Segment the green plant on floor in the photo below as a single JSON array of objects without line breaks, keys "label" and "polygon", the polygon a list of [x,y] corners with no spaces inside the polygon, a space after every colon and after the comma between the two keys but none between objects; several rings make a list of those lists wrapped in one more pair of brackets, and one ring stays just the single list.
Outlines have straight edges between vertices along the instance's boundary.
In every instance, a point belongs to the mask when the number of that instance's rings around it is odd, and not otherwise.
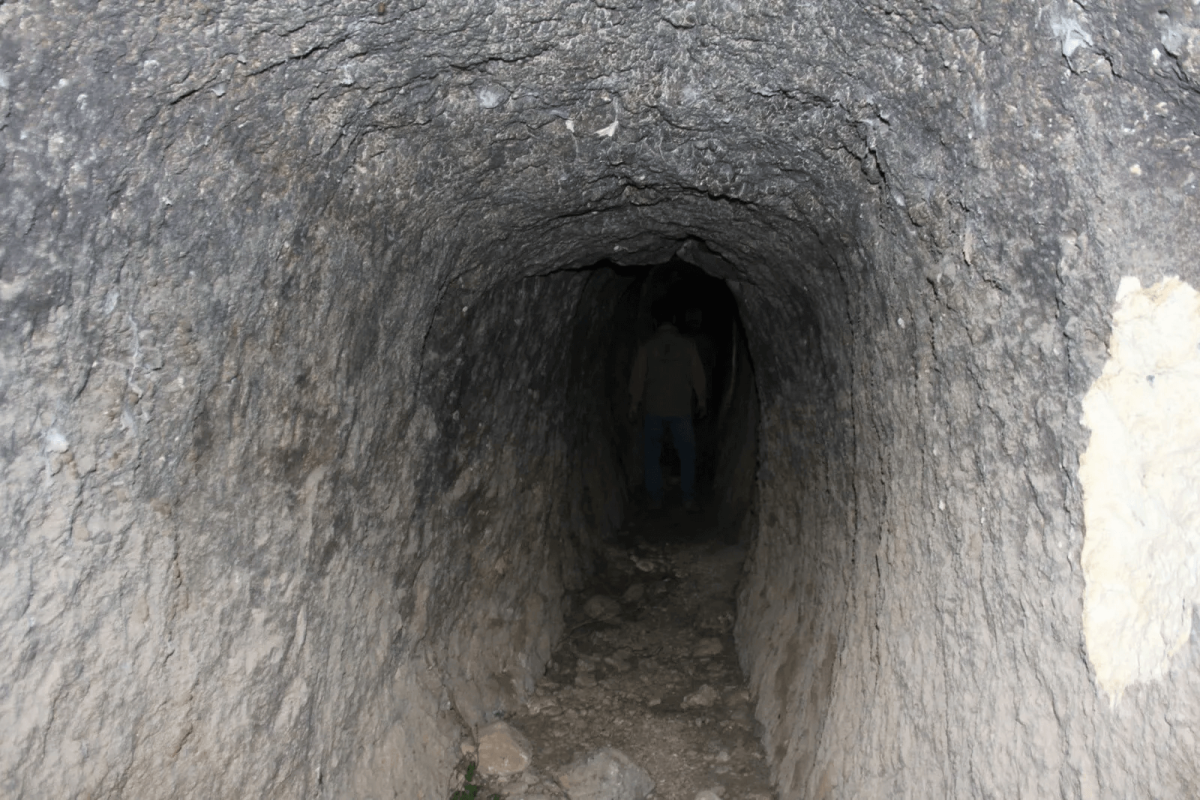
[{"label": "green plant on floor", "polygon": [[[470,762],[467,767],[463,789],[453,793],[450,800],[476,800],[477,795],[481,787],[480,785],[472,783],[476,769],[476,763]],[[487,800],[501,800],[499,793],[491,795]]]}]

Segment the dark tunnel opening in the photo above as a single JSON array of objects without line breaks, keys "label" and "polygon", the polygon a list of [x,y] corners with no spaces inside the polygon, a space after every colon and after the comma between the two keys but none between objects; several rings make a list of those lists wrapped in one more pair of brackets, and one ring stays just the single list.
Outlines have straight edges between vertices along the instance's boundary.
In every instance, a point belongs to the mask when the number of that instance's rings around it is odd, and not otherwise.
[{"label": "dark tunnel opening", "polygon": [[[537,536],[509,538],[502,559],[508,563],[544,562],[562,571],[539,582],[539,608],[526,613],[542,622],[515,641],[507,628],[498,637],[485,628],[459,641],[448,619],[452,665],[474,665],[449,682],[453,705],[473,729],[515,712],[531,691],[561,633],[560,611],[566,595],[579,590],[605,568],[603,555],[627,521],[646,506],[643,486],[641,422],[628,419],[630,370],[636,349],[655,330],[650,308],[664,296],[676,307],[678,327],[697,342],[709,386],[710,414],[696,422],[700,502],[717,538],[747,548],[753,539],[757,496],[759,390],[739,304],[726,282],[682,258],[626,266],[609,260],[475,288],[461,280],[444,288],[423,346],[421,381],[437,432],[438,467],[420,478],[421,508],[444,508],[444,524],[455,525],[480,550],[497,553],[498,521],[513,515],[504,505],[535,500],[554,510],[537,525],[546,529],[546,545]],[[668,449],[663,458],[673,504],[678,505],[678,460]],[[468,581],[481,562],[474,555],[445,570]],[[514,671],[508,650],[531,646],[533,655]],[[509,579],[495,589],[516,601],[524,584]],[[518,488],[506,500],[494,487],[509,480],[508,469]],[[509,684],[479,681],[477,669],[504,675]],[[501,463],[500,475],[485,475],[476,465]],[[685,253],[700,245],[682,243],[674,248]],[[484,619],[496,612],[478,611]]]},{"label": "dark tunnel opening", "polygon": [[[606,259],[583,267],[558,270],[469,293],[447,292],[427,345],[431,353],[446,344],[449,360],[428,365],[435,372],[452,364],[443,431],[487,425],[467,398],[482,396],[472,384],[487,384],[483,361],[515,377],[511,388],[561,421],[550,425],[579,433],[565,445],[574,460],[584,465],[580,480],[551,483],[581,538],[565,544],[566,579],[545,599],[552,616],[523,675],[503,664],[508,632],[490,632],[451,652],[454,664],[498,657],[504,681],[483,682],[468,673],[451,684],[451,703],[488,753],[498,738],[510,749],[512,725],[529,736],[540,758],[569,762],[571,742],[588,738],[578,728],[568,735],[536,710],[579,711],[596,719],[580,726],[601,734],[659,775],[672,771],[670,750],[691,739],[678,732],[706,719],[688,703],[712,704],[719,685],[734,722],[722,728],[726,743],[712,753],[735,753],[742,782],[765,789],[768,772],[750,722],[752,707],[732,630],[738,614],[736,591],[756,527],[758,389],[738,302],[725,281],[679,257],[659,263],[625,265]],[[657,329],[652,310],[665,299],[680,332],[695,342],[706,378],[709,413],[695,422],[700,513],[682,514],[679,458],[668,442],[663,459],[668,486],[666,509],[648,513],[642,473],[642,419],[627,416],[633,354]],[[504,429],[493,425],[484,435],[494,440],[446,469],[458,481]],[[645,708],[607,718],[607,704],[626,704],[646,686],[655,687]],[[693,692],[677,689],[677,676],[687,673],[693,652],[706,671]],[[601,701],[582,699],[559,687],[596,688],[598,679],[612,692]],[[662,785],[659,796],[674,797],[698,778],[678,776]],[[457,514],[472,520],[482,506],[479,496],[466,491]],[[643,737],[621,738],[632,721],[649,726]],[[518,541],[515,560],[528,558],[537,545]],[[510,405],[502,391],[488,398],[500,408]],[[437,488],[438,494],[459,494],[449,482]],[[450,328],[480,326],[473,334],[452,333]],[[487,540],[485,527],[468,535],[471,540]],[[533,466],[540,454],[530,452],[523,463]]]},{"label": "dark tunnel opening", "polygon": [[[664,300],[674,308],[676,328],[696,344],[707,381],[708,414],[694,417],[697,491],[703,495],[711,512],[717,514],[726,536],[734,540],[750,536],[747,530],[737,531],[751,509],[757,449],[757,395],[753,367],[738,306],[725,281],[712,276],[693,264],[677,257],[666,262],[631,268],[605,261],[595,266],[632,278],[615,310],[608,395],[615,428],[625,427],[625,443],[619,452],[632,503],[645,504],[642,428],[641,419],[628,420],[626,410],[629,404],[629,373],[637,348],[651,337],[656,327],[651,311],[657,301]],[[671,437],[664,438],[663,462],[669,487],[677,493],[681,465]]]},{"label": "dark tunnel opening", "polygon": [[[661,297],[671,301],[680,331],[697,344],[708,385],[709,413],[695,420],[698,489],[708,498],[727,535],[735,541],[750,535],[739,527],[751,510],[756,479],[758,394],[752,357],[738,303],[725,281],[678,257],[665,262],[631,266],[609,260],[477,290],[451,286],[444,291],[425,342],[424,384],[436,396],[445,462],[439,471],[442,477],[425,488],[432,497],[453,491],[453,482],[490,447],[497,430],[479,414],[482,388],[498,380],[506,393],[524,393],[526,413],[546,403],[559,403],[571,427],[586,431],[577,442],[596,473],[610,477],[585,487],[578,511],[589,525],[614,526],[629,513],[628,503],[644,503],[641,421],[628,419],[630,369],[636,349],[656,330],[651,308]],[[664,442],[664,462],[670,486],[678,486],[680,462],[669,437]],[[535,348],[558,349],[530,364],[529,353]],[[563,337],[546,331],[550,321],[569,332]],[[474,499],[468,495],[459,502],[466,509]],[[492,315],[503,307],[503,317]]]},{"label": "dark tunnel opening", "polygon": [[[829,566],[852,557],[854,455],[847,359],[880,333],[889,310],[869,308],[865,319],[852,319],[846,268],[820,244],[805,252],[794,273],[778,273],[723,240],[641,234],[595,248],[623,255],[541,266],[498,280],[472,268],[443,284],[423,346],[419,371],[423,406],[431,410],[439,470],[422,474],[420,502],[440,529],[458,529],[470,552],[448,551],[437,578],[463,584],[488,576],[456,614],[443,616],[449,702],[472,732],[521,712],[533,695],[583,591],[612,576],[613,546],[630,544],[628,522],[645,509],[640,429],[627,418],[632,355],[654,330],[653,305],[669,297],[679,326],[698,340],[709,383],[711,414],[697,424],[703,517],[715,539],[740,548],[746,571],[731,600],[733,646],[761,715],[776,720],[762,729],[762,743],[786,781],[797,781],[820,738],[820,722],[832,701],[845,574]],[[799,619],[798,597],[805,597],[805,650],[780,653],[776,644]],[[853,251],[846,257],[853,280],[878,281],[863,255]],[[679,471],[668,445],[664,458],[669,484]],[[787,670],[806,663],[804,680],[789,679]],[[759,432],[765,412],[772,417],[770,435]],[[671,485],[672,501],[678,508],[681,486]],[[765,529],[776,537],[764,545],[759,541]],[[402,567],[399,587],[413,581]]]}]

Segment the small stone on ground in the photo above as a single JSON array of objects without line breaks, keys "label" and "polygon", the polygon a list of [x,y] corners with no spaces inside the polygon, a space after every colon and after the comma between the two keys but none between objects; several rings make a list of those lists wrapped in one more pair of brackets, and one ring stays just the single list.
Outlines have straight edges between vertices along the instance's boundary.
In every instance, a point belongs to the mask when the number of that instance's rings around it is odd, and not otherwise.
[{"label": "small stone on ground", "polygon": [[630,774],[646,775],[654,800],[773,800],[767,762],[754,730],[753,703],[739,666],[730,622],[744,553],[705,528],[706,519],[668,510],[658,515],[635,518],[603,556],[593,581],[576,600],[576,613],[566,620],[566,634],[553,654],[551,664],[524,708],[506,721],[529,737],[533,758],[524,773],[484,778],[480,799],[499,794],[503,800],[629,800],[632,788],[650,793],[645,784],[628,785],[620,782],[605,795],[600,778],[585,784],[580,776],[589,759],[609,750],[624,755]]},{"label": "small stone on ground", "polygon": [[615,618],[621,613],[621,606],[619,602],[613,598],[600,595],[597,595],[590,598],[586,603],[584,607],[585,613],[594,620],[610,620]]},{"label": "small stone on ground", "polygon": [[557,776],[559,783],[566,791],[570,800],[643,800],[656,786],[648,773],[623,753],[613,748],[602,748],[575,762]]},{"label": "small stone on ground", "polygon": [[530,765],[532,748],[528,740],[518,731],[505,722],[496,722],[479,730],[478,742],[478,769],[485,776],[507,776],[524,771]]}]

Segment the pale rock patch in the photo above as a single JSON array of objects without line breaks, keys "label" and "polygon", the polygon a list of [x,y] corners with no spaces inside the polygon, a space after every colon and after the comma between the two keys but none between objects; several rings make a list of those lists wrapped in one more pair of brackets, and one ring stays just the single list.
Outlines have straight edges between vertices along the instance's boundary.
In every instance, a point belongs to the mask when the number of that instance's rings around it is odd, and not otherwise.
[{"label": "pale rock patch", "polygon": [[1172,656],[1189,640],[1193,607],[1200,603],[1200,443],[1200,417],[1196,413],[1200,387],[1200,294],[1179,278],[1167,278],[1144,290],[1136,278],[1122,279],[1114,308],[1109,361],[1083,400],[1083,423],[1092,431],[1088,447],[1080,460],[1079,478],[1083,488],[1086,532],[1081,558],[1086,582],[1083,617],[1087,649],[1099,685],[1115,705],[1127,686],[1161,678],[1169,668]]},{"label": "pale rock patch", "polygon": [[584,608],[585,613],[593,619],[600,620],[610,620],[616,617],[620,614],[621,607],[619,602],[613,598],[601,595],[595,595],[586,602]]},{"label": "pale rock patch", "polygon": [[644,800],[655,787],[655,783],[648,773],[620,751],[613,748],[601,748],[572,763],[556,777],[571,800]]},{"label": "pale rock patch", "polygon": [[478,766],[481,773],[490,776],[500,776],[517,774],[525,770],[531,762],[532,747],[524,735],[507,723],[497,721],[480,730],[478,738]]},{"label": "pale rock patch", "polygon": [[682,708],[705,708],[710,707],[715,704],[719,697],[718,693],[710,684],[703,684],[698,690],[686,696],[681,703]]}]

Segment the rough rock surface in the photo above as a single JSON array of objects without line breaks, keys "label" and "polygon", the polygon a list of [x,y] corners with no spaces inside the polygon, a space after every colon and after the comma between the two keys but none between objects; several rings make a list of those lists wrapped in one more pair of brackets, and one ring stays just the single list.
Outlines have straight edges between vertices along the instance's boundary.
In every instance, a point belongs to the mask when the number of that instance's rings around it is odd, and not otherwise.
[{"label": "rough rock surface", "polygon": [[596,595],[588,599],[584,606],[584,610],[587,615],[593,619],[600,620],[610,619],[616,616],[620,613],[621,607],[619,602],[613,598],[600,595]]},{"label": "rough rock surface", "polygon": [[484,776],[503,776],[523,772],[529,765],[532,756],[530,743],[519,731],[506,723],[496,722],[483,727],[477,734],[478,743],[477,747],[478,769]]},{"label": "rough rock surface", "polygon": [[1135,277],[1121,281],[1107,363],[1083,401],[1083,423],[1093,432],[1079,464],[1088,534],[1081,558],[1087,585],[1084,597],[1084,630],[1097,682],[1116,703],[1131,684],[1160,679],[1191,636],[1193,609],[1200,604],[1200,537],[1197,533],[1197,489],[1200,485],[1200,430],[1194,408],[1200,393],[1200,293],[1173,277],[1143,289]]},{"label": "rough rock surface", "polygon": [[[623,545],[607,548],[592,586],[616,592],[631,581],[649,582],[650,588],[642,599],[624,604],[619,616],[597,622],[577,607],[568,618],[571,631],[554,653],[548,675],[539,684],[527,708],[511,719],[531,740],[535,773],[516,780],[491,782],[484,788],[510,800],[526,800],[536,793],[557,799],[624,797],[622,786],[652,788],[658,800],[693,800],[697,792],[717,788],[730,800],[767,800],[772,797],[764,753],[755,738],[752,704],[732,646],[717,655],[696,656],[697,641],[714,640],[732,645],[733,601],[746,550],[727,543],[714,514],[696,516],[685,513],[676,503],[666,513],[634,516],[617,540]],[[614,779],[631,771],[627,758],[647,780]],[[641,571],[627,554],[659,566],[652,572]],[[611,747],[625,756],[615,760],[594,758]],[[703,693],[708,703],[688,703],[696,693]]]},{"label": "rough rock surface", "polygon": [[735,631],[780,797],[1186,797],[1197,786],[1200,661],[1194,593],[1175,592],[1169,660],[1141,672],[1113,705],[1086,654],[1114,648],[1083,633],[1082,398],[1104,366],[1118,284],[1129,276],[1150,287],[1169,274],[1200,287],[1200,6],[1181,0],[938,1],[422,0],[132,4],[0,2],[0,796],[438,797],[464,734],[523,706],[563,632],[563,591],[579,588],[626,508],[637,441],[619,418],[622,371],[644,325],[641,266],[680,257],[727,282],[737,299],[754,380],[735,381],[716,486],[728,501],[714,512],[750,549]]},{"label": "rough rock surface", "polygon": [[558,781],[564,788],[570,800],[644,800],[655,788],[654,782],[646,772],[621,751],[611,748],[603,748],[580,758],[557,775]]}]

